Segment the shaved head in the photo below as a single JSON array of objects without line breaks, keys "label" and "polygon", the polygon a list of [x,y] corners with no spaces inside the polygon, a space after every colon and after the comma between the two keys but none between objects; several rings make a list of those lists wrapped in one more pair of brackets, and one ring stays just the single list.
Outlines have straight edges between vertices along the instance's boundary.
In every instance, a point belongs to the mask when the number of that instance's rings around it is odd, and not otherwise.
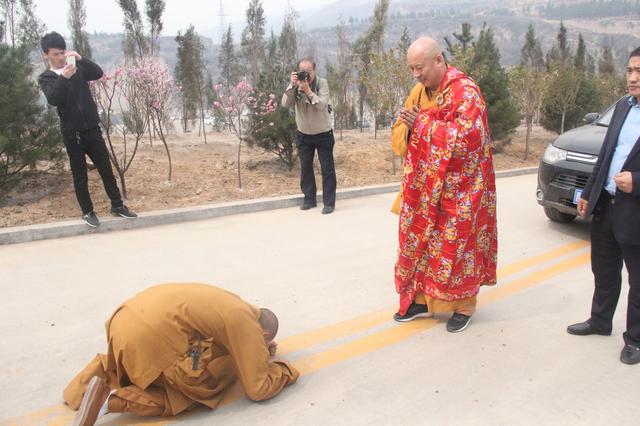
[{"label": "shaved head", "polygon": [[272,341],[275,337],[278,331],[279,326],[279,322],[277,316],[270,310],[265,308],[261,308],[259,321],[265,335],[265,340],[268,342]]},{"label": "shaved head", "polygon": [[420,37],[413,42],[410,46],[408,50],[408,55],[415,55],[422,56],[429,59],[431,58],[435,58],[437,55],[442,54],[442,50],[437,42],[433,38],[429,37]]},{"label": "shaved head", "polygon": [[447,65],[443,55],[442,50],[438,43],[432,37],[420,37],[412,43],[407,52],[407,63],[412,73],[413,77],[426,87],[432,90],[437,90],[447,70]]}]

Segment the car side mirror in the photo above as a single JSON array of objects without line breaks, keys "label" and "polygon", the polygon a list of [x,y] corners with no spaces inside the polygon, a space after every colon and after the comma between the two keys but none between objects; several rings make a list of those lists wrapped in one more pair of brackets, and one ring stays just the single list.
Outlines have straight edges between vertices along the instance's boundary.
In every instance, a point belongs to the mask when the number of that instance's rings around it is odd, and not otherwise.
[{"label": "car side mirror", "polygon": [[600,119],[600,114],[596,112],[591,112],[593,113],[587,113],[583,118],[583,122],[585,122],[587,124],[591,124],[595,122],[599,117]]}]

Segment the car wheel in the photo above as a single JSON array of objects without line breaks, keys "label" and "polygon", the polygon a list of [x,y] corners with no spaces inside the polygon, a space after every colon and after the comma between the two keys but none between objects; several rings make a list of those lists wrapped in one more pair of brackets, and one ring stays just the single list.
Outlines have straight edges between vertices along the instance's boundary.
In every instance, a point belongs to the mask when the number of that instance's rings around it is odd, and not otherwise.
[{"label": "car wheel", "polygon": [[544,211],[547,217],[551,220],[555,222],[568,223],[572,221],[576,216],[571,214],[563,213],[554,208],[544,207]]}]

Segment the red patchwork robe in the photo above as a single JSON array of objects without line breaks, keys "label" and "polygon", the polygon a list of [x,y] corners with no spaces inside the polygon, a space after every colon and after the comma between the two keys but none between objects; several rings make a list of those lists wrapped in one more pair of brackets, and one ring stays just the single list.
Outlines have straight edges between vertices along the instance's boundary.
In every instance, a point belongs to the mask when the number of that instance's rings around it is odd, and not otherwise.
[{"label": "red patchwork robe", "polygon": [[478,87],[468,76],[453,67],[449,67],[440,85],[435,107],[420,111],[412,130],[404,163],[403,200],[400,213],[398,258],[395,267],[395,285],[400,297],[400,314],[404,315],[418,292],[446,301],[454,301],[476,296],[481,285],[492,285],[496,283],[497,245],[496,200],[495,178],[485,103]]}]

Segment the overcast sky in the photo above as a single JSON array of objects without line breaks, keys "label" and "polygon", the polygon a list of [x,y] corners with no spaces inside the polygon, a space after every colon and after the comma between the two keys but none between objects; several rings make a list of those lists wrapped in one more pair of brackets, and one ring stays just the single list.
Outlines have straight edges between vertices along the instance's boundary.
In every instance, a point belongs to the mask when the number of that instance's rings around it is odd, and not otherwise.
[{"label": "overcast sky", "polygon": [[[220,21],[219,15],[220,5],[220,0],[166,0],[166,7],[163,16],[163,35],[174,35],[180,30],[184,30],[192,23],[199,32],[218,29]],[[122,14],[116,0],[85,0],[87,19],[86,28],[88,32],[122,32]],[[68,34],[68,0],[35,0],[37,16],[45,22],[48,30],[54,30],[64,34]],[[245,13],[250,0],[222,0],[222,6],[227,24],[231,21],[244,21]],[[262,4],[266,15],[281,15],[285,12],[287,0],[263,0]],[[333,3],[339,0],[288,0],[295,10],[299,11]],[[138,6],[144,17],[144,0],[138,0]]]}]

